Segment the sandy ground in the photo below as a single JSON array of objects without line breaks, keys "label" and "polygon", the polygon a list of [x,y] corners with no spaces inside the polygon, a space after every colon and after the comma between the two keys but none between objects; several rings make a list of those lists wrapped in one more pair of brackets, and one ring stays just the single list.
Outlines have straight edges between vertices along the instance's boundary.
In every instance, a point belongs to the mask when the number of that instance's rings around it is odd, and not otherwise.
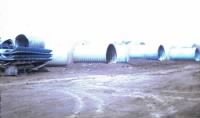
[{"label": "sandy ground", "polygon": [[193,62],[173,62],[141,61],[133,61],[128,64],[73,64],[67,67],[48,67],[49,72],[38,72],[22,74],[16,77],[0,77],[0,115],[1,118],[200,118],[200,64]]}]

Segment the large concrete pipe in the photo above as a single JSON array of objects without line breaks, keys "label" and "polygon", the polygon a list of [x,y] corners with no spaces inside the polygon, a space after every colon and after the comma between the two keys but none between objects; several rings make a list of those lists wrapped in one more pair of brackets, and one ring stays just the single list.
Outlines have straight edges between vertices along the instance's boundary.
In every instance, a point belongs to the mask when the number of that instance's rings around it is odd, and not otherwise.
[{"label": "large concrete pipe", "polygon": [[71,64],[70,60],[72,56],[71,52],[70,54],[70,49],[69,51],[66,47],[60,46],[54,46],[56,47],[52,47],[48,49],[52,49],[52,54],[51,52],[52,56],[51,59],[53,60],[49,61],[47,65],[50,66],[65,66],[69,64],[70,62]]},{"label": "large concrete pipe", "polygon": [[47,65],[50,66],[67,66],[67,65],[72,63],[73,62],[72,59],[72,55],[75,43],[73,42],[63,43],[63,41],[58,40],[54,41],[51,40],[47,41],[45,43],[45,48],[50,49],[52,50],[51,55],[52,53],[51,61],[49,61]]},{"label": "large concrete pipe", "polygon": [[114,45],[115,44],[107,43],[82,43],[78,45],[77,45],[74,50],[73,55],[73,60],[75,63],[78,62],[88,62],[105,63],[116,63],[117,58],[117,54],[116,49]]},{"label": "large concrete pipe", "polygon": [[144,59],[157,60],[161,60],[159,61],[165,60],[166,56],[165,54],[165,50],[163,45],[144,45],[146,44],[142,45],[134,45],[130,44],[129,47],[129,55],[130,59]]},{"label": "large concrete pipe", "polygon": [[15,47],[24,47],[39,48],[44,48],[45,46],[45,45],[44,41],[38,38],[28,36],[23,34],[20,34],[16,36],[15,41]]},{"label": "large concrete pipe", "polygon": [[128,63],[129,59],[128,48],[127,44],[115,44],[116,51],[117,57],[117,63]]},{"label": "large concrete pipe", "polygon": [[169,52],[169,55],[168,56],[170,60],[189,60],[200,61],[200,53],[199,49],[195,47],[187,48],[182,48],[174,47],[176,48],[171,48]]}]

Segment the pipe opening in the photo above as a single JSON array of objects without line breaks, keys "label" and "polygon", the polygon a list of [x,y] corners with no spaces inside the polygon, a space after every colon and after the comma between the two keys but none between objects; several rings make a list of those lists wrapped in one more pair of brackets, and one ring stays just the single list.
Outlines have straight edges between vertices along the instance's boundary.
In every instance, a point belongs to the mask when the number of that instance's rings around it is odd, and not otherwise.
[{"label": "pipe opening", "polygon": [[14,45],[12,40],[10,39],[9,39],[5,41],[1,44],[1,48],[6,49],[10,49],[14,48]]},{"label": "pipe opening", "polygon": [[110,44],[107,49],[106,56],[106,62],[109,63],[115,63],[117,58],[117,55],[115,47],[113,44]]},{"label": "pipe opening", "polygon": [[200,61],[200,52],[198,48],[195,50],[195,61]]},{"label": "pipe opening", "polygon": [[27,37],[25,35],[21,34],[19,35],[15,38],[15,46],[18,47],[28,47],[29,45],[29,41]]},{"label": "pipe opening", "polygon": [[162,61],[165,60],[165,56],[166,58],[165,54],[165,50],[163,46],[161,44],[158,49],[158,60]]}]

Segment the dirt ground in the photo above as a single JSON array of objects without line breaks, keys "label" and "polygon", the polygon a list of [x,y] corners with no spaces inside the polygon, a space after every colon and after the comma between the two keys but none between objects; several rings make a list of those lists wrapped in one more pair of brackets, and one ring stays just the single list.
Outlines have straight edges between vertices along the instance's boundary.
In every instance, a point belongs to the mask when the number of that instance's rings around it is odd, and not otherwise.
[{"label": "dirt ground", "polygon": [[196,62],[176,62],[170,61],[166,62],[150,61],[146,61],[136,60],[138,61],[133,61],[128,64],[73,64],[66,67],[47,67],[49,72],[38,72],[22,74],[16,77],[0,77],[0,118],[200,118],[200,64]]}]

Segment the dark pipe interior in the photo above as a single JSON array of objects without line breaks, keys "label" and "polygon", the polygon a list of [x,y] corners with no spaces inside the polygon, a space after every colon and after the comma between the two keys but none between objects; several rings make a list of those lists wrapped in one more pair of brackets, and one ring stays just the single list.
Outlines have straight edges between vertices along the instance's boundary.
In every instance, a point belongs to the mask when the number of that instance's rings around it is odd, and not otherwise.
[{"label": "dark pipe interior", "polygon": [[195,61],[200,61],[200,52],[198,48],[195,50]]},{"label": "dark pipe interior", "polygon": [[27,37],[25,35],[21,34],[19,35],[15,38],[15,46],[18,47],[28,47],[29,46],[29,42]]},{"label": "dark pipe interior", "polygon": [[163,46],[161,44],[158,49],[158,59],[161,60],[161,61],[165,59],[165,50]]},{"label": "dark pipe interior", "polygon": [[107,49],[106,56],[106,62],[109,63],[115,63],[117,58],[117,55],[115,47],[113,44],[110,44]]}]

